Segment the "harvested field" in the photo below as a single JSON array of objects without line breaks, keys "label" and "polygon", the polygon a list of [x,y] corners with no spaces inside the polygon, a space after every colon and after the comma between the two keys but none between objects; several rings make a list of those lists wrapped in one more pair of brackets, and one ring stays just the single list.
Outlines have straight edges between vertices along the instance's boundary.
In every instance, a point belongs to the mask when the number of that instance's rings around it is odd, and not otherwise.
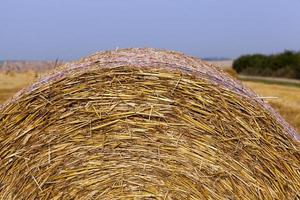
[{"label": "harvested field", "polygon": [[0,102],[3,102],[7,100],[20,90],[19,88],[15,89],[0,89]]},{"label": "harvested field", "polygon": [[206,64],[200,60],[177,53],[150,49],[126,49],[116,51],[99,53],[56,69],[53,73],[19,93],[11,100],[3,105],[0,111],[0,197],[4,199],[77,199],[89,198],[104,199],[280,199],[299,199],[300,183],[299,169],[300,163],[300,139],[296,131],[292,128],[254,93],[212,66]]},{"label": "harvested field", "polygon": [[1,89],[8,89],[17,90],[25,87],[32,83],[36,80],[38,76],[37,76],[35,72],[19,73],[14,72],[11,72],[7,73],[0,73],[0,85]]},{"label": "harvested field", "polygon": [[292,125],[296,128],[299,134],[300,132],[300,87],[295,87],[280,85],[272,84],[268,84],[253,82],[245,82],[245,85],[251,88],[255,91],[261,96],[270,97],[276,97],[274,98],[267,99],[267,100],[272,106],[276,110]]},{"label": "harvested field", "polygon": [[29,84],[33,83],[33,81],[37,79],[37,76],[35,72],[18,73],[14,72],[10,72],[6,73],[0,73],[0,104],[6,100],[7,100],[13,96],[16,93],[23,88],[27,86],[29,86]]}]

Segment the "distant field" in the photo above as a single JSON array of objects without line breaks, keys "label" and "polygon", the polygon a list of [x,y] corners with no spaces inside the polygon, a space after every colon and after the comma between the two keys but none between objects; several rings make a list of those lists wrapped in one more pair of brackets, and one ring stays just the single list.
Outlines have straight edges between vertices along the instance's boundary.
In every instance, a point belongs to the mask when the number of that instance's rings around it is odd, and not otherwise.
[{"label": "distant field", "polygon": [[[266,96],[279,97],[277,98],[268,100],[271,105],[293,126],[300,132],[300,87],[287,86],[283,85],[262,83],[260,82],[245,81],[244,84],[251,88],[261,96]],[[37,79],[36,73],[32,72],[25,73],[0,73],[0,103],[1,103],[8,99],[19,90],[33,82]]]},{"label": "distant field", "polygon": [[216,66],[224,69],[228,68],[232,68],[233,60],[213,60],[209,61],[204,61],[210,63]]},{"label": "distant field", "polygon": [[52,69],[58,65],[62,64],[64,62],[56,60],[58,61],[4,61],[0,62],[0,72],[25,72],[29,71],[42,72],[47,71]]},{"label": "distant field", "polygon": [[256,82],[272,84],[276,84],[289,86],[293,86],[300,87],[300,80],[296,79],[278,78],[274,77],[270,77],[252,76],[242,75],[238,75],[238,78],[242,80],[243,81],[247,81]]}]

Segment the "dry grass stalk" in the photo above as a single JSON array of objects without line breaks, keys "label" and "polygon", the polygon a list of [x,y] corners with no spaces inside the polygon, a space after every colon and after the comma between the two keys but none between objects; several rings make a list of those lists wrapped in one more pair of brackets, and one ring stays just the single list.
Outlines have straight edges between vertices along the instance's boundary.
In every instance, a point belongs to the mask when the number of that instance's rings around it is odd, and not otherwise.
[{"label": "dry grass stalk", "polygon": [[222,73],[196,59],[172,52],[149,49],[128,49],[97,54],[75,63],[68,64],[18,95],[3,106],[0,111],[0,198],[5,199],[165,199],[286,199],[299,198],[300,184],[300,145],[295,131],[285,123],[265,104],[251,92]]}]

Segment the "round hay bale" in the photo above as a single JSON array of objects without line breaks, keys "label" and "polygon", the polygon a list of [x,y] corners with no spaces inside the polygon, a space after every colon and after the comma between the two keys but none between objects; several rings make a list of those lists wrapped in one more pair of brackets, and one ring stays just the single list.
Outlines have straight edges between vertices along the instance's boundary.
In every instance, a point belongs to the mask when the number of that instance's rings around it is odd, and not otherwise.
[{"label": "round hay bale", "polygon": [[101,52],[75,62],[66,64],[30,87],[20,92],[0,108],[0,199],[7,199],[294,199],[299,198],[300,184],[300,151],[299,136],[288,124],[254,93],[216,68],[197,59],[179,53],[152,49],[125,49],[115,51]]}]

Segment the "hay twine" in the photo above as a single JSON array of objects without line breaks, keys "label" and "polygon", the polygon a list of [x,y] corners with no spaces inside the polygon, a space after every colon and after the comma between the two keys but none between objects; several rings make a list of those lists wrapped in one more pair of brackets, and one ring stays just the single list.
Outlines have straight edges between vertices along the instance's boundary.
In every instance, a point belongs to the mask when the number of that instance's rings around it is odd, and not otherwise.
[{"label": "hay twine", "polygon": [[297,133],[277,114],[251,91],[215,68],[197,59],[173,52],[150,49],[126,49],[99,53],[75,62],[64,65],[45,78],[18,94],[0,108],[0,199],[250,199],[300,199],[300,146]]}]

